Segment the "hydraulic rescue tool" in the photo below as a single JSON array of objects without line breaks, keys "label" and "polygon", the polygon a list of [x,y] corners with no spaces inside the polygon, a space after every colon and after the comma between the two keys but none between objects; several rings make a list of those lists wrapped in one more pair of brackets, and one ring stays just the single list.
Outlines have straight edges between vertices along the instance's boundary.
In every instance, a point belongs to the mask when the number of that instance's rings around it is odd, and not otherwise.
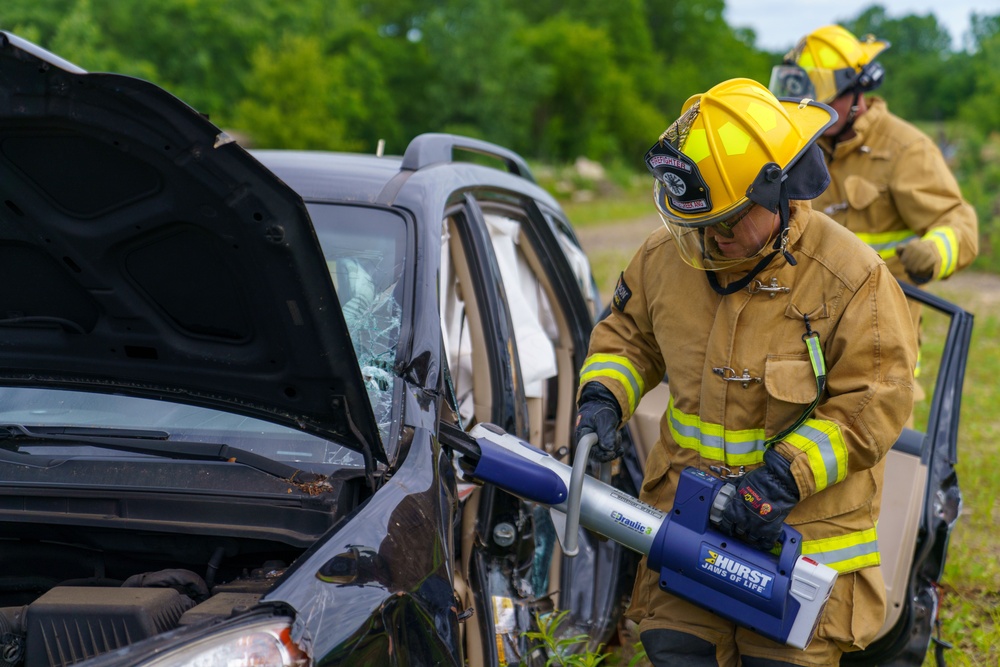
[{"label": "hydraulic rescue tool", "polygon": [[690,466],[682,472],[672,510],[667,514],[610,485],[610,464],[602,465],[602,481],[586,474],[590,449],[597,437],[592,434],[580,439],[572,468],[537,448],[492,424],[480,423],[468,433],[447,424],[441,430],[441,443],[458,453],[464,475],[474,481],[490,483],[518,497],[548,506],[559,533],[564,553],[576,556],[579,525],[646,556],[648,566],[658,573],[661,588],[772,640],[803,649],[811,640],[837,576],[837,571],[801,555],[801,535],[787,524],[782,529],[779,552],[763,552],[714,528],[728,499],[737,491],[734,485]]}]

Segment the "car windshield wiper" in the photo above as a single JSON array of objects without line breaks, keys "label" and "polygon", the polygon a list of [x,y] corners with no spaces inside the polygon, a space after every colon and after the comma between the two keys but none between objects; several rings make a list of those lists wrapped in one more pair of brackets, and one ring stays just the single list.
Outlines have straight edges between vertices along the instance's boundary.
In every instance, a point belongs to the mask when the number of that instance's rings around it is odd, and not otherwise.
[{"label": "car windshield wiper", "polygon": [[293,483],[316,484],[325,481],[326,476],[305,471],[247,450],[216,443],[169,441],[169,433],[165,431],[98,427],[60,426],[35,426],[29,427],[19,424],[0,424],[0,448],[18,452],[22,441],[58,443],[70,446],[94,446],[109,449],[187,460],[207,460],[239,463]]}]

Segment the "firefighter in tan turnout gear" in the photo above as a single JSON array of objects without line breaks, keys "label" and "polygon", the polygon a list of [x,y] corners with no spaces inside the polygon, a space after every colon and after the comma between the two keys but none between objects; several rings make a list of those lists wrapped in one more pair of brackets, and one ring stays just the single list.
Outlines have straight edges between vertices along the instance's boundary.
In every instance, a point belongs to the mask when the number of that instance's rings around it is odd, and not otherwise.
[{"label": "firefighter in tan turnout gear", "polygon": [[942,279],[971,264],[978,252],[978,225],[975,210],[963,199],[956,181],[936,144],[918,128],[890,113],[884,99],[865,95],[880,86],[886,74],[875,58],[890,45],[869,35],[862,41],[841,26],[831,25],[819,28],[803,38],[785,58],[785,62],[772,70],[770,88],[776,96],[809,97],[831,105],[841,117],[817,142],[825,153],[832,181],[830,187],[813,201],[813,207],[834,218],[879,252],[897,278],[917,284]]},{"label": "firefighter in tan turnout gear", "polygon": [[747,79],[733,79],[687,101],[680,115],[645,156],[654,178],[654,200],[665,226],[648,237],[618,280],[610,315],[595,327],[581,376],[577,437],[593,431],[600,438],[591,455],[604,462],[621,455],[620,427],[631,417],[645,391],[669,375],[670,401],[660,425],[660,436],[648,459],[640,499],[668,511],[681,471],[688,465],[735,481],[739,493],[724,509],[721,529],[766,550],[772,548],[784,521],[796,527],[803,535],[803,554],[837,569],[840,574],[815,637],[805,651],[779,645],[660,590],[655,572],[640,564],[629,617],[638,622],[644,648],[654,665],[837,665],[842,652],[863,648],[881,626],[886,609],[877,538],[884,460],[910,413],[917,342],[903,293],[881,258],[851,233],[809,205],[830,180],[815,140],[837,119],[830,107],[810,101],[777,100],[764,86]]}]

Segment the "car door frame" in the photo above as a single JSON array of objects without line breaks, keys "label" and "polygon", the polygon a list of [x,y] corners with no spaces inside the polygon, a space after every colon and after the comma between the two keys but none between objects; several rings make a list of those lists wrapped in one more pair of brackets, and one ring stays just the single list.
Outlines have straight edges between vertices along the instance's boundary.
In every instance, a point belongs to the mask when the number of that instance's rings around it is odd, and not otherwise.
[{"label": "car door frame", "polygon": [[955,468],[958,454],[958,434],[962,391],[974,320],[973,314],[946,300],[910,284],[900,283],[906,297],[950,317],[950,321],[943,345],[940,366],[931,401],[926,430],[920,448],[921,463],[927,466],[928,473],[921,516],[903,611],[893,627],[864,651],[844,654],[842,665],[921,665],[932,641],[943,648],[943,640],[935,635],[940,593],[938,583],[944,571],[950,534],[961,511],[962,497]]}]

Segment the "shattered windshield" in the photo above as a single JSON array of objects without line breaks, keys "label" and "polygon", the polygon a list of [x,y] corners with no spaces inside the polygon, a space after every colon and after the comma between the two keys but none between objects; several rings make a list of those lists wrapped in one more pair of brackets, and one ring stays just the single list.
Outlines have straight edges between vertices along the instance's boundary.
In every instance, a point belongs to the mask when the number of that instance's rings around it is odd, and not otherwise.
[{"label": "shattered windshield", "polygon": [[373,410],[383,441],[387,440],[392,419],[395,378],[393,372],[402,319],[403,268],[406,244],[406,231],[404,219],[392,211],[372,207],[313,203],[307,205],[335,286]]}]

